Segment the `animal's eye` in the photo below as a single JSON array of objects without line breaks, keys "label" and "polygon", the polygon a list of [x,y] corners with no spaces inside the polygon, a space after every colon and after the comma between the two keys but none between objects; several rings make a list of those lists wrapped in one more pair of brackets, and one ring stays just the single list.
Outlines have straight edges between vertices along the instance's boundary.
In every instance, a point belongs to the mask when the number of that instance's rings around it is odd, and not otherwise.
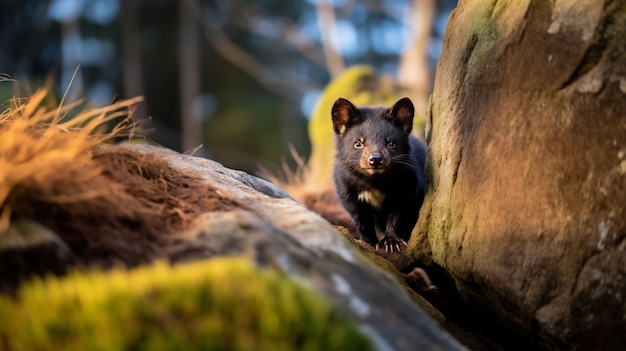
[{"label": "animal's eye", "polygon": [[363,148],[364,145],[363,144],[361,141],[357,141],[354,143],[354,147],[355,149],[359,149]]},{"label": "animal's eye", "polygon": [[396,143],[392,141],[388,141],[387,146],[387,147],[392,149],[396,148]]}]

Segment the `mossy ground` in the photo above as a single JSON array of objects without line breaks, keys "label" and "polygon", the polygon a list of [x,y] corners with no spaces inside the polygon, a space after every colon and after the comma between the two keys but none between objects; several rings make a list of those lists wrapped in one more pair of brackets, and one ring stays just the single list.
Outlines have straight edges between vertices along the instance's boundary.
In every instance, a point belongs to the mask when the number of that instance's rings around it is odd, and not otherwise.
[{"label": "mossy ground", "polygon": [[132,270],[117,269],[107,272],[75,272],[64,278],[50,277],[29,282],[20,288],[17,300],[0,296],[0,348],[6,350],[270,350],[372,350],[368,340],[358,332],[355,326],[336,313],[330,304],[310,291],[275,272],[257,269],[244,258],[223,258],[171,267],[164,263]]}]

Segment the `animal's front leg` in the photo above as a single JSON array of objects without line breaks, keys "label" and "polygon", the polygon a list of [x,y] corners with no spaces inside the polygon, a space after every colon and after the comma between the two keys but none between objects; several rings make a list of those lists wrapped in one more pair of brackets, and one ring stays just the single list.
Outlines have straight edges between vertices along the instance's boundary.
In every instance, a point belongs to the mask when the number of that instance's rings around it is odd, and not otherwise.
[{"label": "animal's front leg", "polygon": [[354,213],[351,214],[356,226],[360,232],[360,240],[365,242],[372,246],[376,245],[378,241],[375,230],[375,224],[373,214],[371,210],[365,206],[357,206]]},{"label": "animal's front leg", "polygon": [[385,235],[383,239],[382,238],[376,247],[384,248],[386,252],[400,251],[402,245],[407,246],[407,242],[400,236],[397,230],[400,223],[401,225],[401,220],[400,216],[396,213],[391,213],[388,217],[386,226]]}]

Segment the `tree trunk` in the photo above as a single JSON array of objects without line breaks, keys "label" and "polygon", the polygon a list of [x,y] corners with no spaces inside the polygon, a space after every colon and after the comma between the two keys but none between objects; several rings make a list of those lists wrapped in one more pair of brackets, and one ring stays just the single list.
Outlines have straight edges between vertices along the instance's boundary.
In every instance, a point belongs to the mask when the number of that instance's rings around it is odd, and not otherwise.
[{"label": "tree trunk", "polygon": [[398,83],[413,101],[416,111],[421,115],[427,110],[428,97],[431,92],[431,74],[428,59],[427,51],[430,38],[435,9],[435,0],[412,0],[410,7],[410,16],[407,16],[407,25],[410,29],[411,33],[411,39],[400,59],[398,71]]},{"label": "tree trunk", "polygon": [[[198,105],[198,100],[200,93],[199,34],[198,24],[196,18],[197,14],[192,11],[198,6],[194,6],[195,0],[181,0],[179,9],[180,13],[179,20],[179,65],[181,114],[182,132],[182,150],[188,152],[193,150],[201,146],[203,142],[203,130],[199,108],[194,108],[194,105]],[[199,157],[204,154],[200,151]]]},{"label": "tree trunk", "polygon": [[[137,22],[137,8],[138,6],[137,1],[126,0],[128,1],[120,1],[121,10],[120,13],[121,42],[122,68],[123,72],[122,76],[123,82],[124,94],[126,98],[130,98],[138,96],[142,96],[145,94],[143,84],[143,67],[141,59],[141,39]],[[138,105],[138,109],[134,111],[133,118],[136,120],[148,119],[148,112],[145,102]]]},{"label": "tree trunk", "polygon": [[329,0],[321,0],[316,2],[315,6],[321,35],[324,53],[328,70],[332,77],[334,78],[344,71],[345,67],[345,64],[340,52],[335,49],[331,43],[331,37],[337,36],[336,24],[333,5]]}]

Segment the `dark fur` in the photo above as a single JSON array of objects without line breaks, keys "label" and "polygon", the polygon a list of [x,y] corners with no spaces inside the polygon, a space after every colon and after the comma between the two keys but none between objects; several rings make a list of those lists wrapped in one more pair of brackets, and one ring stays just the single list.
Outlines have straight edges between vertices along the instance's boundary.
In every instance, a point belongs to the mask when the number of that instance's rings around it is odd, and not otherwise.
[{"label": "dark fur", "polygon": [[[407,98],[399,99],[391,108],[377,107],[356,107],[348,100],[341,98],[335,102],[332,111],[333,128],[335,132],[337,153],[334,170],[334,179],[339,200],[351,216],[360,232],[362,240],[372,245],[382,245],[387,251],[399,250],[401,244],[406,244],[418,218],[418,213],[423,201],[426,183],[424,169],[426,146],[411,134],[414,112],[413,103]],[[383,236],[379,243],[377,231]]]}]

